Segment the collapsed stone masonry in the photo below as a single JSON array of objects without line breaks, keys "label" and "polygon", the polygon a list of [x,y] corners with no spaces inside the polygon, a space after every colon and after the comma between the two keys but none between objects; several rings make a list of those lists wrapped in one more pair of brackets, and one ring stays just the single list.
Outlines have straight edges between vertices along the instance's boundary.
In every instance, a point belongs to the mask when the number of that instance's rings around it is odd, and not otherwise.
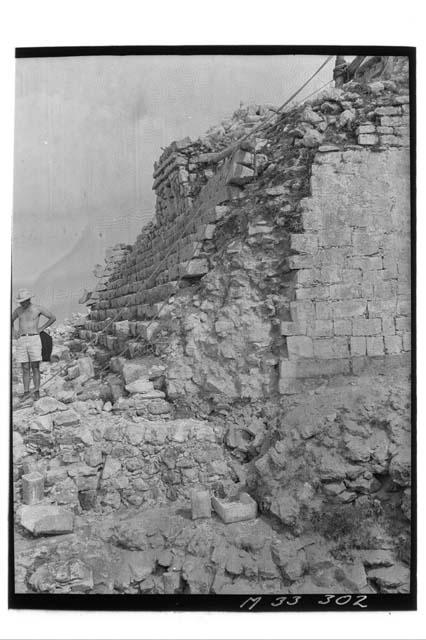
[{"label": "collapsed stone masonry", "polygon": [[[367,74],[279,115],[273,107],[246,106],[198,140],[184,139],[166,149],[155,167],[156,216],[132,245],[116,245],[95,269],[97,288],[83,297],[91,313],[54,332],[55,352],[42,377],[53,374],[36,403],[13,412],[16,592],[77,593],[407,593],[410,588],[410,326],[409,105],[406,61],[394,60],[395,73],[377,78],[380,61],[369,62]],[[262,123],[264,127],[226,155],[228,147]],[[249,520],[233,521],[240,509],[250,509]]]},{"label": "collapsed stone masonry", "polygon": [[[408,361],[411,346],[410,319],[410,205],[408,72],[401,58],[395,80],[351,81],[339,89],[327,89],[309,102],[278,115],[271,107],[246,107],[198,140],[183,139],[166,149],[155,167],[156,215],[130,249],[118,247],[118,255],[92,301],[90,317],[79,337],[96,340],[111,352],[137,358],[150,343],[165,363],[167,392],[171,398],[205,395],[242,399],[257,399],[295,392],[325,376],[358,373],[369,367],[376,371]],[[267,119],[265,127],[242,144],[230,157],[216,161],[216,153]]]}]

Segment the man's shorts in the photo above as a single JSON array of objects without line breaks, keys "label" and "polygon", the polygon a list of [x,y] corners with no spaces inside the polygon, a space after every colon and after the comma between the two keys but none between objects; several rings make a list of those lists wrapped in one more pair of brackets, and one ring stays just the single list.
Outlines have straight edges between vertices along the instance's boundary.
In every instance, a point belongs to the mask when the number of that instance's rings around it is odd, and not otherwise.
[{"label": "man's shorts", "polygon": [[40,336],[39,334],[31,336],[22,336],[17,340],[15,357],[17,362],[19,363],[38,362],[42,360],[42,348]]}]

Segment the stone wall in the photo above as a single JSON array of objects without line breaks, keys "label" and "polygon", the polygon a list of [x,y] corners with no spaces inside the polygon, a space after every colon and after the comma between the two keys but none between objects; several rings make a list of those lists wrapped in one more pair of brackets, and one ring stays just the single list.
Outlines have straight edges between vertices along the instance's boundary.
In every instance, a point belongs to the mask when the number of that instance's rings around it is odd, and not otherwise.
[{"label": "stone wall", "polygon": [[280,391],[285,392],[295,377],[354,372],[358,372],[368,364],[368,359],[401,354],[411,350],[410,320],[410,215],[409,152],[407,148],[385,148],[375,153],[368,149],[336,150],[319,154],[312,167],[312,195],[303,202],[304,234],[292,234],[291,245],[297,252],[290,260],[290,267],[296,270],[295,301],[290,304],[291,320],[281,322],[281,332],[286,340],[288,357],[281,361]]},{"label": "stone wall", "polygon": [[[197,141],[186,140],[170,145],[154,169],[154,185],[157,195],[156,216],[115,269],[92,308],[90,319],[79,336],[86,338],[98,337],[98,343],[115,353],[127,347],[127,356],[136,357],[150,344],[166,365],[166,386],[169,397],[203,394],[252,399],[295,392],[312,379],[328,375],[358,373],[366,367],[383,367],[408,361],[410,348],[410,232],[409,129],[408,77],[405,62],[393,61],[399,73],[394,80],[352,81],[339,89],[327,89],[309,102],[277,115],[267,108],[240,109],[229,122]],[[216,162],[210,152],[221,150],[266,117],[270,118],[265,128],[226,159]],[[119,309],[120,317],[103,333],[104,326]]]}]

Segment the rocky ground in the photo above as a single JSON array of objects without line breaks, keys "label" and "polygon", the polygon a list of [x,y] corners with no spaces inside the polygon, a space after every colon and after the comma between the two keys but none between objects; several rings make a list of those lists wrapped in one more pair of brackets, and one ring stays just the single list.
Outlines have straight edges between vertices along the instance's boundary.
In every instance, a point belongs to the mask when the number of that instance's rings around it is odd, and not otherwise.
[{"label": "rocky ground", "polygon": [[[73,326],[67,325],[56,331],[52,363],[44,363],[43,381],[60,372],[44,386],[41,400],[19,404],[20,385],[17,367],[13,373],[13,418],[16,592],[59,593],[402,593],[409,592],[410,506],[410,389],[407,371],[399,369],[382,376],[341,377],[306,392],[275,400],[239,403],[204,399],[190,406],[166,398],[162,361],[153,355],[130,361],[112,357],[107,375],[100,379],[97,372],[109,360],[106,354],[73,337]],[[258,502],[257,518],[226,525],[214,511],[206,518],[192,519],[191,494],[202,487],[226,502],[236,501],[246,491]]]}]

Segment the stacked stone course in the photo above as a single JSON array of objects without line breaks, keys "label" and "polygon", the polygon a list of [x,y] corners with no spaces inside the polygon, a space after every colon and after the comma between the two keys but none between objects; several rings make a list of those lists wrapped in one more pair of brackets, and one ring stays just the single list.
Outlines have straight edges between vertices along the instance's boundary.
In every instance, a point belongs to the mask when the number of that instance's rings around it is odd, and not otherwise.
[{"label": "stacked stone course", "polygon": [[[410,251],[409,106],[407,65],[396,60],[396,79],[354,80],[338,89],[328,89],[308,103],[276,116],[265,128],[225,160],[215,161],[215,153],[270,115],[269,109],[241,110],[234,115],[232,127],[222,126],[196,142],[187,139],[173,144],[164,152],[154,169],[154,188],[157,194],[156,215],[115,269],[95,304],[82,335],[92,337],[99,331],[99,343],[116,352],[128,345],[128,356],[138,354],[136,343],[140,336],[155,343],[156,335],[169,342],[169,390],[173,396],[201,391],[248,397],[274,393],[291,393],[301,387],[295,381],[316,376],[358,373],[371,364],[386,366],[410,356]],[[118,309],[121,314],[104,334],[102,329]],[[228,327],[223,335],[215,328],[223,323]],[[257,328],[250,338],[249,325]],[[170,318],[177,326],[170,329]]]}]

